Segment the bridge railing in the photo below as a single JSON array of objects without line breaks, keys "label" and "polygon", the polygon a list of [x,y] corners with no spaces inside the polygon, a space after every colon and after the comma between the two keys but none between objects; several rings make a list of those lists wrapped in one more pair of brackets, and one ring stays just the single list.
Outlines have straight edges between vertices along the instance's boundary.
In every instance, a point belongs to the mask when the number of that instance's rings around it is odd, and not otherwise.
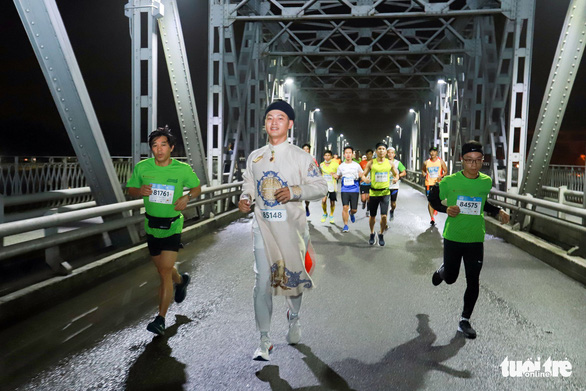
[{"label": "bridge railing", "polygon": [[[23,238],[38,230],[44,230],[44,234],[39,237],[29,240],[12,240],[13,244],[0,247],[0,262],[7,259],[13,259],[18,256],[25,257],[32,252],[53,248],[53,258],[57,246],[95,235],[102,234],[144,222],[144,214],[140,213],[143,208],[143,199],[107,205],[90,207],[81,209],[74,205],[69,207],[75,210],[0,224],[0,245],[6,238],[18,235]],[[213,187],[202,187],[202,195],[197,199],[190,202],[184,212],[187,224],[189,215],[197,216],[198,221],[202,221],[214,215],[220,214],[230,209],[236,208],[237,200],[241,192],[242,181]],[[105,216],[113,216],[104,222],[89,224],[79,224],[83,227],[57,233],[57,228],[74,223],[80,223],[89,219]],[[122,212],[127,212],[126,216],[131,217],[123,217]],[[118,219],[112,215],[119,215]],[[50,262],[51,267],[56,266]]]},{"label": "bridge railing", "polygon": [[[75,157],[1,157],[0,162],[0,194],[7,196],[16,196],[26,194],[41,193],[55,190],[84,187],[88,185],[82,170]],[[130,157],[113,157],[112,161],[118,178],[122,184],[126,183],[132,172],[132,162]],[[86,202],[91,200],[91,195],[79,202]],[[57,205],[49,205],[52,207]]]},{"label": "bridge railing", "polygon": [[[564,186],[557,187],[543,186],[542,191],[543,198],[538,198],[527,195],[515,195],[493,189],[490,194],[493,203],[507,209],[518,216],[519,221],[515,225],[517,229],[529,231],[534,234],[573,252],[577,250],[582,256],[586,256],[586,209],[583,204],[584,200],[584,191],[571,190]],[[409,170],[405,179],[421,191],[425,190],[423,173]],[[560,178],[562,174],[554,176]],[[581,171],[577,170],[578,176]],[[575,187],[579,188],[576,182]]]}]

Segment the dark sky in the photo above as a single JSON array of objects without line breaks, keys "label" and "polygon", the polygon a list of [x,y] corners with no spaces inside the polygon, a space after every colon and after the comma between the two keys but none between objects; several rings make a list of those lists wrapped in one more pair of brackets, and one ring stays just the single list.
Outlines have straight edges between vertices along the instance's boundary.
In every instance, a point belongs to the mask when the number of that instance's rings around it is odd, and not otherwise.
[{"label": "dark sky", "polygon": [[[57,0],[58,5],[110,152],[113,156],[130,155],[130,43],[128,19],[124,15],[124,1],[101,1]],[[2,119],[5,137],[0,149],[0,156],[27,155],[31,156],[74,155],[73,151],[14,5],[10,2],[0,15],[0,30],[4,38],[0,68],[0,115]],[[535,34],[535,46],[531,89],[530,132],[534,129],[550,67],[569,0],[538,0]],[[205,138],[207,87],[207,1],[178,0],[199,117]],[[586,72],[583,60],[562,126],[552,163],[581,164],[577,157],[586,152],[586,125],[581,113],[586,103]],[[376,132],[382,139],[396,123],[403,124],[407,114],[391,113],[378,118],[358,113],[344,116],[337,113],[321,113],[320,127],[334,126],[340,128],[356,129],[356,135],[361,132],[365,123],[369,123],[369,131]],[[177,120],[165,64],[160,51],[159,56],[159,125],[169,124],[171,128],[177,128]],[[351,141],[361,137],[345,132]],[[362,149],[366,146],[356,145]]]}]

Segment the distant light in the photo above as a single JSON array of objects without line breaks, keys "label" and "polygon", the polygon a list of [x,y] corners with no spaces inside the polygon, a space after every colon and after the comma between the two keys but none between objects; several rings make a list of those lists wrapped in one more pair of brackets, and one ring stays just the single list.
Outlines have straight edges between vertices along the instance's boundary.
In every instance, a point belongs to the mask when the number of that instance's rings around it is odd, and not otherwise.
[{"label": "distant light", "polygon": [[396,125],[396,128],[399,129],[401,127],[398,125]]},{"label": "distant light", "polygon": [[343,134],[340,134],[340,137],[344,137]]},{"label": "distant light", "polygon": [[444,79],[440,79],[437,81],[438,85],[442,85],[447,83],[446,82]]},{"label": "distant light", "polygon": [[287,85],[293,84],[294,83],[294,79],[292,78],[286,78],[285,83]]},{"label": "distant light", "polygon": [[318,108],[314,109],[314,112],[320,112],[320,110],[321,109]]},{"label": "distant light", "polygon": [[415,113],[415,110],[411,108],[410,110],[409,108],[409,112],[411,113]]}]

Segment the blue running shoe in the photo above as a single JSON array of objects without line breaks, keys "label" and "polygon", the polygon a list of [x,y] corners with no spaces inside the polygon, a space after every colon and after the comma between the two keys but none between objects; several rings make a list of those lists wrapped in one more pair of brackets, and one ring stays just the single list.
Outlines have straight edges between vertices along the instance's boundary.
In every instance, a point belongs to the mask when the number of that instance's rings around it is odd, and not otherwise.
[{"label": "blue running shoe", "polygon": [[355,214],[350,214],[350,219],[352,223],[355,223]]},{"label": "blue running shoe", "polygon": [[349,228],[348,225],[344,225],[342,232],[349,232]]}]

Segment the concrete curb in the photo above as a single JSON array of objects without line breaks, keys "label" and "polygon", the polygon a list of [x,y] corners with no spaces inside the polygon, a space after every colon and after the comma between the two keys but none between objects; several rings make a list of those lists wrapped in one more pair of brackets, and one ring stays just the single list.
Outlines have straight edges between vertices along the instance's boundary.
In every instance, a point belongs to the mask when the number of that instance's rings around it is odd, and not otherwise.
[{"label": "concrete curb", "polygon": [[[25,318],[29,315],[57,304],[73,294],[97,285],[119,273],[131,269],[148,260],[149,254],[146,242],[119,252],[93,262],[77,269],[73,270],[72,274],[65,276],[57,276],[52,278],[11,293],[0,298],[0,328],[11,322]],[[227,225],[233,221],[245,216],[237,208],[209,219],[185,228],[182,234],[182,238],[185,242],[190,241],[202,234],[210,232],[210,230]]]},{"label": "concrete curb", "polygon": [[[510,225],[502,225],[498,220],[485,216],[486,228],[487,233],[501,238],[530,254],[584,285],[586,285],[586,260],[581,257],[568,255],[567,252],[560,247],[550,243],[530,233],[522,231],[514,231]],[[423,193],[426,189],[422,186],[407,180],[403,180],[410,186]]]},{"label": "concrete curb", "polygon": [[527,232],[513,230],[512,226],[502,224],[497,220],[493,218],[485,218],[486,224],[486,232],[492,235],[497,236],[525,251],[570,277],[586,286],[586,260],[580,257],[568,255],[566,251],[561,248]]}]

